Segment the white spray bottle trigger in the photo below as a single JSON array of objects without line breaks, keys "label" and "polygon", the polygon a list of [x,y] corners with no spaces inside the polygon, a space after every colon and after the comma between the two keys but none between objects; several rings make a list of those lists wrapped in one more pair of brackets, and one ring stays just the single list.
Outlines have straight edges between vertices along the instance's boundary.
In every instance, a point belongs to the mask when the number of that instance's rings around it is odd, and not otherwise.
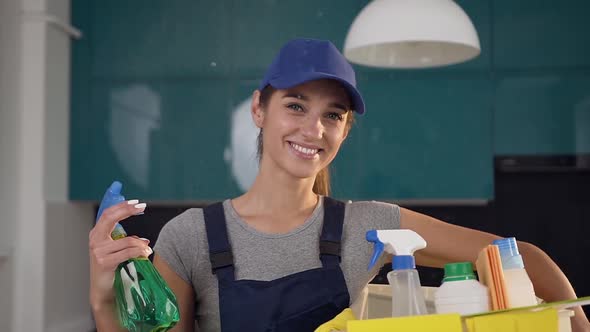
[{"label": "white spray bottle trigger", "polygon": [[413,256],[414,251],[426,248],[426,241],[417,233],[411,230],[402,229],[400,230],[373,230],[367,231],[366,236],[367,241],[374,243],[374,249],[372,257],[368,267],[369,271],[373,267],[384,250],[393,255]]}]

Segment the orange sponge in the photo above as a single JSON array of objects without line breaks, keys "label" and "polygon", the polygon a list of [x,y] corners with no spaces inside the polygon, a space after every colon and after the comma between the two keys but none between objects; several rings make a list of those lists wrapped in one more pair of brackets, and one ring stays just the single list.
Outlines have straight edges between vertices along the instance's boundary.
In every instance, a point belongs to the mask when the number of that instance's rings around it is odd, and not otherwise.
[{"label": "orange sponge", "polygon": [[497,245],[489,245],[481,250],[476,261],[476,267],[478,271],[479,278],[481,283],[487,286],[490,294],[491,304],[492,310],[501,310],[509,308],[508,298],[505,285],[500,254]]}]

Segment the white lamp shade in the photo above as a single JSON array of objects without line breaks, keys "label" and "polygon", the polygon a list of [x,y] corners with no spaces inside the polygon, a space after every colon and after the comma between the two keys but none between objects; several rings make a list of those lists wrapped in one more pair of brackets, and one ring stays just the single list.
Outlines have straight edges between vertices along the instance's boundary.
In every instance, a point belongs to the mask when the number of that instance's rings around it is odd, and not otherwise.
[{"label": "white lamp shade", "polygon": [[465,12],[453,0],[374,0],[365,7],[354,20],[348,32],[344,47],[344,55],[351,62],[365,66],[389,68],[422,68],[448,65],[466,61],[475,57],[480,54],[480,46],[478,36],[473,24]]}]

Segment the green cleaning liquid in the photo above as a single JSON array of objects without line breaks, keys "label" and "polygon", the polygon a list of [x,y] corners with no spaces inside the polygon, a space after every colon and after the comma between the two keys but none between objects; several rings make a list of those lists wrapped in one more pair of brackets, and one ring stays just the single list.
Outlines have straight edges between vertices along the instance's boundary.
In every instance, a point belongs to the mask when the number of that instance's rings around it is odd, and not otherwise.
[{"label": "green cleaning liquid", "polygon": [[[162,332],[167,331],[176,325],[179,320],[179,312],[176,297],[148,258],[138,257],[122,263],[116,268],[114,286],[117,313],[121,325],[129,331],[134,332]],[[122,184],[116,180],[107,190],[103,198],[97,216],[98,220],[103,210],[125,200],[121,193]],[[121,225],[117,224],[111,234],[112,239],[116,240],[126,237],[126,233]]]}]

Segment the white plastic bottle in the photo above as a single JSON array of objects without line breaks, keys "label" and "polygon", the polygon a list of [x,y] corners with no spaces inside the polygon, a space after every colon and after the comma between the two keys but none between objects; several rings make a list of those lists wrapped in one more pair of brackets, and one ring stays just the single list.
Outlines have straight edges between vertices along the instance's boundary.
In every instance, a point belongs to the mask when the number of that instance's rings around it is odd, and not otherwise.
[{"label": "white plastic bottle", "polygon": [[451,313],[458,313],[462,315],[474,314],[489,311],[490,309],[490,301],[487,287],[478,282],[473,272],[473,266],[471,262],[463,262],[459,263],[454,263],[446,264],[444,268],[445,274],[442,285],[437,290],[434,295],[435,309],[438,314]]},{"label": "white plastic bottle", "polygon": [[374,243],[374,253],[370,264],[369,269],[373,266],[383,251],[384,250],[394,255],[392,262],[393,271],[389,272],[387,276],[392,290],[392,317],[396,317],[418,315],[427,315],[427,310],[417,270],[415,268],[415,260],[413,256],[414,251],[427,247],[425,240],[416,233],[410,230],[373,230],[367,232],[366,237],[367,240]]},{"label": "white plastic bottle", "polygon": [[515,237],[496,240],[492,242],[499,247],[504,277],[510,309],[512,308],[537,305],[537,300],[532,283],[524,267],[524,263],[522,257],[519,253]]}]

